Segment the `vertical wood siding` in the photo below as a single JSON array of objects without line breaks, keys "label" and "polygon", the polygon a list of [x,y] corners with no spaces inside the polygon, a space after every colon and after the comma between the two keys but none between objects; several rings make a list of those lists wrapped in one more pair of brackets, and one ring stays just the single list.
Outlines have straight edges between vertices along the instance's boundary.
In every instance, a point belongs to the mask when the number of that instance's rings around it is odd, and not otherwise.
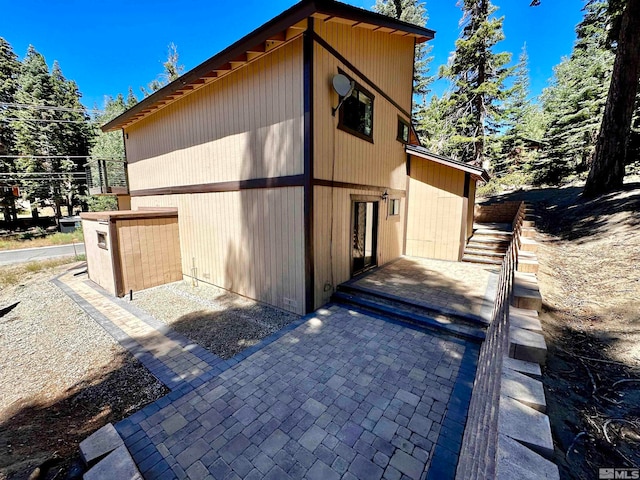
[{"label": "vertical wood siding", "polygon": [[180,252],[180,243],[177,218],[152,218],[148,219],[116,220],[122,279],[122,291],[118,294],[125,294],[130,290],[136,291],[180,280],[182,275]]},{"label": "vertical wood siding", "polygon": [[[405,191],[406,187],[406,156],[403,143],[396,141],[398,114],[407,120],[401,112],[361,78],[316,43],[314,49],[314,178],[363,185],[370,185]],[[316,21],[315,31],[343,56],[402,107],[407,111],[411,110],[413,39],[406,38],[330,22]],[[334,288],[351,277],[351,238],[352,194],[380,198],[382,192],[376,191],[316,186],[314,190],[314,228],[315,308],[319,307],[328,301]],[[331,84],[332,77],[338,73],[339,67],[374,95],[373,144],[338,129],[338,114],[332,117],[332,109],[340,101]],[[400,216],[387,218],[387,203],[379,201],[377,264],[381,265],[402,255],[406,198],[402,198]]]},{"label": "vertical wood siding", "polygon": [[179,212],[180,238],[183,274],[298,314],[304,313],[304,244],[303,187],[287,187],[272,189],[257,189],[229,192],[136,197],[132,198],[132,208],[149,207],[177,207]]},{"label": "vertical wood siding", "polygon": [[128,128],[126,144],[129,167],[130,191],[162,187],[303,174],[302,40],[296,39],[251,63],[172,104]]},{"label": "vertical wood siding", "polygon": [[411,174],[409,192],[406,249],[406,255],[457,261],[460,255],[462,222],[466,219],[467,212],[463,212],[464,172],[434,162],[412,157],[411,162]]},{"label": "vertical wood siding", "polygon": [[[325,179],[367,185],[384,186],[402,190],[406,188],[405,154],[403,144],[396,140],[399,110],[390,103],[323,48],[315,43],[314,56],[314,121],[315,133],[314,178]],[[328,22],[316,21],[317,33],[372,81],[407,111],[411,110],[413,39]],[[373,144],[343,131],[337,129],[338,114],[333,118],[331,111],[338,103],[338,97],[331,85],[332,77],[338,73],[338,66],[375,96],[373,122]]]},{"label": "vertical wood siding", "polygon": [[[112,250],[111,237],[109,231],[109,224],[91,220],[83,220],[82,223],[89,278],[96,283],[115,296],[115,282],[112,264]],[[97,231],[105,233],[107,240],[107,250],[98,247]]]},{"label": "vertical wood siding", "polygon": [[468,209],[467,213],[466,224],[466,234],[465,243],[473,234],[474,213],[475,209],[475,199],[476,193],[477,181],[472,178],[470,182],[469,189]]},{"label": "vertical wood siding", "polygon": [[[314,211],[315,305],[316,309],[328,302],[334,287],[351,278],[351,267],[352,195],[370,196],[380,198],[380,192],[316,186],[314,190]],[[406,198],[401,198],[400,215],[387,217],[388,203],[379,201],[378,223],[377,264],[382,265],[402,255],[403,242],[404,212],[406,205]],[[324,285],[329,285],[326,291]]]}]

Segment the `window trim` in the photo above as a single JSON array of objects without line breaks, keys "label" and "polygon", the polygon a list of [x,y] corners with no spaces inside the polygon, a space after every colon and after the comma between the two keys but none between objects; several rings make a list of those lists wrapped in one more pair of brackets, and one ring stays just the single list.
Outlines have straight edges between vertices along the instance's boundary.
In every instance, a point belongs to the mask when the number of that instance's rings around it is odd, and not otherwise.
[{"label": "window trim", "polygon": [[[404,144],[408,144],[410,139],[411,133],[411,126],[409,122],[408,122],[402,117],[398,115],[397,133],[396,140]],[[407,138],[405,141],[405,139],[401,137],[401,132],[400,127],[401,125],[406,126],[407,130]]]},{"label": "window trim", "polygon": [[[400,198],[392,197],[393,198],[389,198],[387,209],[388,216],[392,218],[395,218],[400,216],[401,206],[401,200]],[[393,213],[392,207],[395,203],[396,201],[397,203],[398,209],[398,213]]]},{"label": "window trim", "polygon": [[97,237],[97,246],[102,249],[107,250],[108,250],[108,237],[106,232],[100,231],[96,231]]},{"label": "window trim", "polygon": [[[337,71],[348,78],[355,83],[354,89],[362,93],[371,100],[371,135],[369,136],[363,133],[345,126],[343,122],[344,116],[344,109],[345,105],[344,103],[340,106],[338,120],[338,129],[369,142],[373,144],[374,142],[373,138],[374,132],[374,106],[375,96],[368,90],[350,76],[346,74],[340,67]],[[339,97],[339,101],[342,101],[342,97]]]}]

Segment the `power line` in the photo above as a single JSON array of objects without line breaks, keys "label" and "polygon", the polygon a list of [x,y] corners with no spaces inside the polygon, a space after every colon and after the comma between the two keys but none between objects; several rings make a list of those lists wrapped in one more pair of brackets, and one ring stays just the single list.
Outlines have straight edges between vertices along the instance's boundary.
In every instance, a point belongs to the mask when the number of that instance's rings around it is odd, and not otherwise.
[{"label": "power line", "polygon": [[81,155],[0,155],[0,158],[10,158],[14,159],[23,158],[29,158],[52,159],[58,158],[65,159],[83,159],[100,160],[117,162],[124,161],[125,157],[95,157],[88,155],[83,156]]},{"label": "power line", "polygon": [[89,113],[93,113],[100,114],[104,112],[100,110],[88,109],[81,109],[65,107],[54,106],[44,105],[37,105],[16,103],[6,102],[0,102],[0,107],[23,108],[27,109],[46,110],[50,110],[68,112]]},{"label": "power line", "polygon": [[78,121],[80,120],[72,120],[50,119],[40,119],[26,118],[8,117],[0,118],[0,120],[8,123],[12,122],[27,121],[37,122],[66,123],[93,124],[100,123],[92,120]]}]

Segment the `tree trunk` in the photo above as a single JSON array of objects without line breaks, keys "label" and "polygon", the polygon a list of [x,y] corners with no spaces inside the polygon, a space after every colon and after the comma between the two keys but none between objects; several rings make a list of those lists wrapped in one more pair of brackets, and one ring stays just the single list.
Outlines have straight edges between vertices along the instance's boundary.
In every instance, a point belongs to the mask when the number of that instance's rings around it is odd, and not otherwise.
[{"label": "tree trunk", "polygon": [[593,161],[583,193],[585,197],[590,198],[622,187],[625,171],[625,159],[637,89],[640,75],[640,15],[640,0],[627,0],[621,22],[621,27],[610,87]]}]

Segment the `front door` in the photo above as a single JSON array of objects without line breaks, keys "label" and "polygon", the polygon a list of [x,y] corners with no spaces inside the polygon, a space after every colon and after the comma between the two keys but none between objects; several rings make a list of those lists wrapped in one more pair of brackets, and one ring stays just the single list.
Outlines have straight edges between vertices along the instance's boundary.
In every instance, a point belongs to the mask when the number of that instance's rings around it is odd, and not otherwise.
[{"label": "front door", "polygon": [[352,257],[352,274],[356,275],[376,265],[377,253],[378,207],[378,202],[367,202],[355,201],[353,205]]}]

